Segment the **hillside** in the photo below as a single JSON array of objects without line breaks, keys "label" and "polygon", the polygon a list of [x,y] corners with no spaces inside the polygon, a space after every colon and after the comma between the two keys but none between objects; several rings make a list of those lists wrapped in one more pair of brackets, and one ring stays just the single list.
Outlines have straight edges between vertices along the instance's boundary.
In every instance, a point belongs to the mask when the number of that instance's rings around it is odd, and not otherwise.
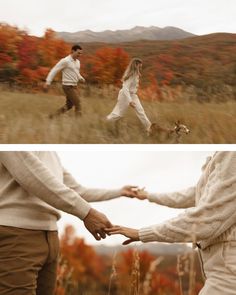
[{"label": "hillside", "polygon": [[88,42],[99,42],[112,43],[132,41],[143,40],[167,40],[182,39],[194,36],[194,35],[181,29],[174,27],[170,27],[170,26],[162,28],[156,27],[155,26],[145,27],[137,26],[133,28],[128,30],[118,30],[114,31],[108,30],[101,32],[96,32],[89,30],[79,31],[74,33],[64,32],[57,32],[57,37],[62,39],[67,42],[73,43]]},{"label": "hillside", "polygon": [[[222,102],[236,100],[236,60],[235,56],[236,44],[236,34],[222,33],[217,33],[201,36],[196,36],[178,40],[146,40],[129,42],[107,43],[97,42],[81,43],[85,53],[80,57],[81,63],[81,72],[85,77],[88,85],[101,88],[110,85],[121,87],[121,78],[130,58],[137,56],[143,59],[143,68],[140,87],[140,98],[151,101],[183,101],[188,102],[192,101],[205,102]],[[0,28],[0,37],[4,54],[0,55],[0,81],[9,84],[10,88],[17,85],[26,88],[38,88],[45,79],[49,71],[59,60],[70,53],[71,44],[56,38],[56,33],[48,28],[42,38],[31,36],[15,27],[2,24]],[[59,75],[54,81],[60,81]],[[138,27],[136,31],[143,30]]]},{"label": "hillside", "polygon": [[[84,61],[84,72],[89,74],[89,69],[87,66],[87,55],[95,55],[98,50],[105,47],[117,48],[121,48],[132,57],[137,56],[143,59],[143,75],[142,80],[144,85],[149,83],[152,77],[160,85],[191,85],[196,88],[200,92],[212,91],[209,95],[223,92],[224,94],[228,91],[225,87],[225,85],[235,86],[236,74],[236,61],[235,57],[236,45],[236,34],[224,33],[217,33],[207,35],[194,37],[181,40],[161,41],[143,41],[103,44],[105,43],[82,43],[85,53],[82,59],[82,65]],[[235,89],[232,95],[236,97]],[[199,92],[198,96],[202,96]]]}]

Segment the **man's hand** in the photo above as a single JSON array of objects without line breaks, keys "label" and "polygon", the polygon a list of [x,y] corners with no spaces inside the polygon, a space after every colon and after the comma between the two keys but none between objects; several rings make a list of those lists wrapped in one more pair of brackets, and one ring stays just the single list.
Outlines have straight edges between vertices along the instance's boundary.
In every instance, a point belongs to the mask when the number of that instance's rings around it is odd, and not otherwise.
[{"label": "man's hand", "polygon": [[106,233],[104,229],[112,226],[111,222],[109,221],[105,215],[96,210],[92,208],[91,208],[88,214],[84,219],[83,221],[85,226],[89,232],[93,235],[96,240],[101,240],[101,238],[104,239],[106,238]]},{"label": "man's hand", "polygon": [[121,226],[112,226],[114,227],[106,228],[105,230],[107,234],[112,235],[120,234],[128,238],[128,240],[125,240],[123,243],[123,245],[127,245],[133,242],[139,241],[140,240],[138,230]]},{"label": "man's hand", "polygon": [[121,195],[124,196],[132,198],[136,198],[140,200],[144,200],[147,199],[147,193],[144,189],[146,188],[141,188],[141,189],[137,186],[131,186],[127,185],[129,186],[124,186],[121,191]]},{"label": "man's hand", "polygon": [[79,80],[80,82],[85,83],[86,81],[82,76]]}]

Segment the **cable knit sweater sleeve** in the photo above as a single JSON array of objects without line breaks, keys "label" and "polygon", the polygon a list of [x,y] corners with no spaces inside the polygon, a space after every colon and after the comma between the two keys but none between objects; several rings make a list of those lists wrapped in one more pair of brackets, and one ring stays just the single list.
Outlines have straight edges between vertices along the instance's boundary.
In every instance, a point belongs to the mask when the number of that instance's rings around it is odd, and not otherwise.
[{"label": "cable knit sweater sleeve", "polygon": [[82,196],[87,202],[94,202],[107,200],[116,198],[121,196],[121,189],[114,190],[90,188],[87,188],[79,184],[68,171],[64,169],[63,172],[64,180],[64,184],[72,189]]},{"label": "cable knit sweater sleeve", "polygon": [[148,196],[148,200],[151,202],[158,203],[156,204],[162,205],[173,208],[185,208],[194,207],[195,205],[195,195],[196,187],[191,187],[189,188],[179,192],[167,193],[150,193]]},{"label": "cable knit sweater sleeve", "polygon": [[213,239],[218,237],[236,223],[236,152],[218,152],[214,157],[210,165],[205,186],[197,206],[194,208],[187,209],[184,213],[164,223],[140,229],[139,232],[140,240],[144,242],[156,241],[163,242],[193,242],[206,240],[210,238]]},{"label": "cable knit sweater sleeve", "polygon": [[46,79],[47,86],[48,84],[49,86],[57,74],[61,71],[67,66],[67,62],[65,58],[64,58],[60,60],[50,71]]},{"label": "cable knit sweater sleeve", "polygon": [[79,217],[80,219],[84,219],[88,213],[91,207],[80,195],[70,188],[59,181],[41,161],[31,152],[0,152],[0,161],[5,167],[16,181],[27,191],[31,194],[37,197],[55,208]]}]

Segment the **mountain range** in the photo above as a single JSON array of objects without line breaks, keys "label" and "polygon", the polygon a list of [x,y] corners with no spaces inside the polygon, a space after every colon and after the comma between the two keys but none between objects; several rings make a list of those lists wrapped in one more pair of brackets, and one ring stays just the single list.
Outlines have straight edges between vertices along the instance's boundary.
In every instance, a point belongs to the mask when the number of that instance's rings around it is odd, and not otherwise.
[{"label": "mountain range", "polygon": [[173,40],[182,39],[195,36],[194,34],[190,33],[179,28],[169,26],[161,28],[155,26],[145,27],[139,26],[134,27],[134,28],[126,30],[118,30],[114,31],[108,30],[100,32],[96,32],[89,30],[79,31],[74,33],[64,32],[56,32],[57,37],[62,39],[67,42],[71,43],[90,42],[118,43],[123,42],[128,42],[142,40]]}]

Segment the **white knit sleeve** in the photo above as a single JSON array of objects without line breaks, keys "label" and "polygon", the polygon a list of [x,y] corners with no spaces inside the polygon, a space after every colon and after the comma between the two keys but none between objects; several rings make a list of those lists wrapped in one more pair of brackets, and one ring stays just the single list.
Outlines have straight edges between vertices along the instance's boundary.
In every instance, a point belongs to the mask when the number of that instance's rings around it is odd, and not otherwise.
[{"label": "white knit sleeve", "polygon": [[212,159],[210,174],[203,194],[197,207],[188,209],[182,214],[164,223],[143,228],[139,230],[140,240],[144,242],[154,241],[165,242],[194,242],[204,240],[217,238],[219,236],[236,223],[236,172],[236,152],[220,152]]},{"label": "white knit sleeve", "polygon": [[151,202],[157,203],[157,204],[173,208],[187,208],[194,207],[195,205],[195,195],[196,187],[190,187],[190,188],[183,190],[179,192],[165,193],[152,193],[148,194],[148,200]]},{"label": "white knit sleeve", "polygon": [[88,202],[95,202],[108,200],[120,197],[121,195],[121,189],[107,189],[91,188],[87,188],[79,184],[69,172],[64,169],[63,173],[64,179],[64,184],[74,190]]},{"label": "white knit sleeve", "polygon": [[76,216],[83,220],[86,217],[91,207],[80,195],[58,180],[35,154],[31,152],[0,152],[0,161],[12,176],[19,184],[25,190],[29,193],[37,197],[55,208]]},{"label": "white knit sleeve", "polygon": [[67,66],[67,62],[64,58],[60,60],[51,70],[48,75],[46,79],[46,82],[49,86],[57,74],[58,73],[62,70]]}]

